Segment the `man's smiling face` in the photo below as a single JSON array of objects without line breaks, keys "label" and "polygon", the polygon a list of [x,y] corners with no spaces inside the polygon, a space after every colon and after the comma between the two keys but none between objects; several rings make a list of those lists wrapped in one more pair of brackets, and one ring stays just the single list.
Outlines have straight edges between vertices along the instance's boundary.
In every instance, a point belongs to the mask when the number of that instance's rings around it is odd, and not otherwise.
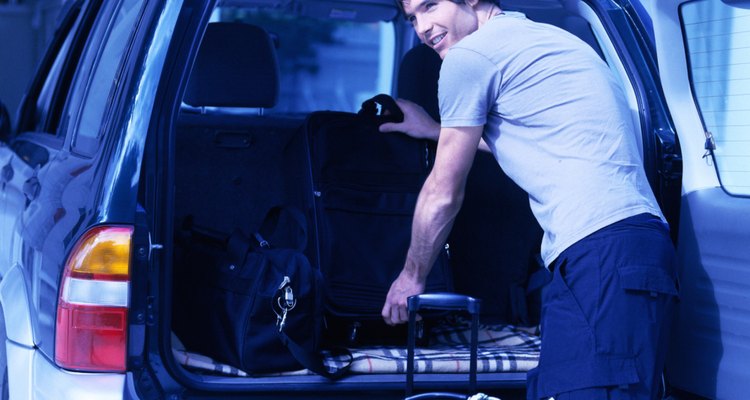
[{"label": "man's smiling face", "polygon": [[450,0],[403,0],[404,10],[408,19],[412,24],[419,38],[426,44],[431,47],[443,58],[450,47],[471,33],[477,30],[479,25],[477,15],[472,7],[478,0],[468,0],[461,5]]}]

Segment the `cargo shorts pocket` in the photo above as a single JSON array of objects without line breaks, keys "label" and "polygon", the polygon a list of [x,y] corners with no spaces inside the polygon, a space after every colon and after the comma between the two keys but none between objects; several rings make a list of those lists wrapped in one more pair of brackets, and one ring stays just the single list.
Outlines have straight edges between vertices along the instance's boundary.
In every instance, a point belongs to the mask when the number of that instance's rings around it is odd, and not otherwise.
[{"label": "cargo shorts pocket", "polygon": [[660,267],[654,266],[626,265],[617,268],[621,287],[627,291],[636,292],[642,292],[656,298],[660,294],[672,295],[678,297],[678,287],[676,278],[672,277],[669,273]]},{"label": "cargo shorts pocket", "polygon": [[647,313],[647,321],[645,316],[630,315],[635,320],[630,323],[640,323],[647,322],[658,324],[668,315],[672,304],[679,299],[677,280],[667,271],[660,266],[638,265],[629,265],[617,267],[621,287],[630,299],[625,301],[634,309],[640,309]]},{"label": "cargo shorts pocket", "polygon": [[651,363],[651,359],[659,354],[664,346],[664,336],[668,329],[671,314],[678,295],[676,281],[667,270],[660,266],[643,264],[627,264],[616,267],[613,272],[611,290],[603,291],[597,310],[595,325],[595,350],[598,354],[621,355],[641,355],[646,363]]}]

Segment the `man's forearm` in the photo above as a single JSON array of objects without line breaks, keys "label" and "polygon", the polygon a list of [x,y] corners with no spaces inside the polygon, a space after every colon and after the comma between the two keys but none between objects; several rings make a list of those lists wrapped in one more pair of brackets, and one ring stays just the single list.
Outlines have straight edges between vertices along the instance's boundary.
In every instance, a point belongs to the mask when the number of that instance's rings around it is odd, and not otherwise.
[{"label": "man's forearm", "polygon": [[460,208],[463,197],[463,191],[445,192],[443,188],[437,187],[436,179],[431,175],[426,181],[417,203],[412,229],[412,237],[403,271],[419,282],[424,282],[444,245],[447,239],[456,216]]}]

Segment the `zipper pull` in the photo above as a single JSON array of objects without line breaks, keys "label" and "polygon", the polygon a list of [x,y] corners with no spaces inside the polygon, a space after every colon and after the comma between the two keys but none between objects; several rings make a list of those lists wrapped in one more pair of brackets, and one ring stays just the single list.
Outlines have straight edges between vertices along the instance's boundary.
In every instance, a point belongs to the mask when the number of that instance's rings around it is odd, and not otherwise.
[{"label": "zipper pull", "polygon": [[291,281],[289,277],[285,275],[282,281],[277,290],[282,290],[286,285],[290,284]]},{"label": "zipper pull", "polygon": [[714,139],[713,134],[709,131],[705,131],[705,133],[706,139],[704,144],[704,148],[706,151],[703,156],[704,159],[713,154],[713,152],[716,148],[715,140]]}]

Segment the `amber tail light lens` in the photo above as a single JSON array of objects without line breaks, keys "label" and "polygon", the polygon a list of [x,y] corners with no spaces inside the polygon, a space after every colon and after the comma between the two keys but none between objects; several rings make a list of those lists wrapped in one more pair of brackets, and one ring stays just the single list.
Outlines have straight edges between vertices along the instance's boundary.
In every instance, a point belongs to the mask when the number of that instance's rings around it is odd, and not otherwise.
[{"label": "amber tail light lens", "polygon": [[55,361],[61,367],[72,370],[122,372],[126,370],[127,326],[130,284],[130,264],[132,227],[124,226],[100,226],[91,229],[78,241],[66,263],[61,285],[58,305],[55,348]]}]

